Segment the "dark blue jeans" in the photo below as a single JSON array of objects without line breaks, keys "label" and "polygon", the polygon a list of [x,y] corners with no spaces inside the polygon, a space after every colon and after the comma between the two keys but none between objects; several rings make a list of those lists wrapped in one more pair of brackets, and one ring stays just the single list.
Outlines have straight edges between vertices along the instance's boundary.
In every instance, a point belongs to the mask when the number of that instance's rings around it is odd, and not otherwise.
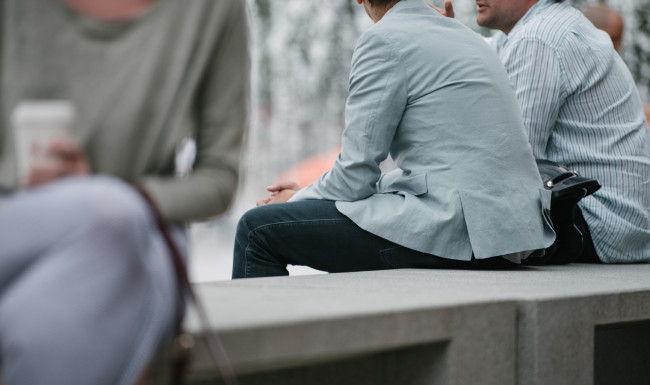
[{"label": "dark blue jeans", "polygon": [[288,275],[287,265],[303,265],[327,272],[346,272],[403,268],[433,268],[496,269],[511,268],[516,265],[502,258],[498,257],[483,260],[459,261],[447,259],[409,249],[372,234],[362,229],[336,209],[334,202],[321,200],[303,201],[265,205],[253,209],[244,214],[238,224],[234,249],[233,278],[238,278]]}]

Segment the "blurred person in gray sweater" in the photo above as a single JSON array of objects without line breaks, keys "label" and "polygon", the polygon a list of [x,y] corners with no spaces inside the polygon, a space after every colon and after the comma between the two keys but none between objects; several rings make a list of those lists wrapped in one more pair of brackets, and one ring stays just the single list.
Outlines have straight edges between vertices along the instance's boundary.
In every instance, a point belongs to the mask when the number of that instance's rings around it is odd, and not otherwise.
[{"label": "blurred person in gray sweater", "polygon": [[[141,185],[154,200],[179,245],[184,249],[183,222],[214,216],[225,211],[233,197],[238,179],[240,151],[247,122],[249,83],[248,32],[244,0],[195,0],[190,2],[171,0],[8,0],[0,3],[2,17],[0,115],[0,370],[4,384],[135,384],[162,343],[170,338],[179,309],[176,282],[168,251],[145,202],[131,186]],[[42,150],[40,161],[28,165],[25,175],[19,175],[17,141],[24,133],[12,125],[18,107],[26,100],[61,100],[73,107],[76,116],[70,137],[51,141]],[[178,145],[190,137],[197,143],[193,169],[181,178],[175,176],[175,158]],[[22,116],[23,121],[35,122],[38,118]]]}]

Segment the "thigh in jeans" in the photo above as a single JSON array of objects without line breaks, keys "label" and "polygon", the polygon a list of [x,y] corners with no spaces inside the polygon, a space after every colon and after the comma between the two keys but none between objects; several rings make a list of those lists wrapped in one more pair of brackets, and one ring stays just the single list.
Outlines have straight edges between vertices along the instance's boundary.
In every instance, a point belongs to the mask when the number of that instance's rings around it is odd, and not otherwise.
[{"label": "thigh in jeans", "polygon": [[447,259],[430,254],[420,252],[400,246],[396,246],[381,250],[380,255],[383,260],[394,268],[415,268],[438,269],[464,269],[487,270],[499,270],[516,268],[518,265],[501,257],[495,257],[484,259],[476,259],[472,256],[471,260],[467,261]]},{"label": "thigh in jeans", "polygon": [[438,257],[434,255],[420,252],[402,246],[396,245],[395,246],[381,250],[380,251],[380,257],[388,264],[394,268],[427,268],[432,269],[445,268],[449,268],[448,260]]}]

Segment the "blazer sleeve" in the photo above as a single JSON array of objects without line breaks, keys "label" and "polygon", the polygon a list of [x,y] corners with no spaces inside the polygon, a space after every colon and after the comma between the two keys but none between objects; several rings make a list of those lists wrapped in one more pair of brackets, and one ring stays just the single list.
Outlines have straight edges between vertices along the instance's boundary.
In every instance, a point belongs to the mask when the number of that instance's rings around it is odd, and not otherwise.
[{"label": "blazer sleeve", "polygon": [[387,158],[393,138],[406,106],[408,92],[406,73],[398,51],[394,45],[377,32],[375,28],[370,28],[360,39],[353,56],[349,84],[349,94],[346,104],[345,114],[346,126],[343,133],[341,150],[331,170],[325,173],[315,182],[299,191],[292,197],[291,201],[314,199],[341,201],[357,201],[368,197],[377,192],[377,183],[381,175],[379,163]]}]

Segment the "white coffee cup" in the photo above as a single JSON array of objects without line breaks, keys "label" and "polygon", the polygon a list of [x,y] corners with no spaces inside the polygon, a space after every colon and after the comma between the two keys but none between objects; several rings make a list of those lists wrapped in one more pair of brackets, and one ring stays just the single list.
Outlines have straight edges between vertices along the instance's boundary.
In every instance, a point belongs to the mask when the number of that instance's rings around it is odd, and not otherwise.
[{"label": "white coffee cup", "polygon": [[15,108],[12,114],[11,120],[14,131],[18,171],[21,184],[25,183],[30,167],[36,162],[47,161],[47,154],[46,150],[54,140],[73,140],[73,127],[76,117],[74,106],[67,100],[28,100],[19,103]]}]

